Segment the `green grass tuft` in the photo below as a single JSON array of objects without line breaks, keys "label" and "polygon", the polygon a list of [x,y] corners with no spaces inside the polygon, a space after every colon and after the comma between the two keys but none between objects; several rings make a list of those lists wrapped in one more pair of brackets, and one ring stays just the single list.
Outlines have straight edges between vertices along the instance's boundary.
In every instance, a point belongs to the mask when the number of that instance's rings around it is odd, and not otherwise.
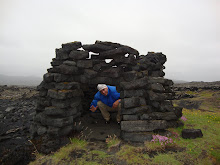
[{"label": "green grass tuft", "polygon": [[149,162],[149,155],[145,153],[144,155],[142,152],[142,148],[137,148],[132,146],[126,145],[124,145],[118,153],[116,153],[117,158],[122,161],[124,161],[128,164],[148,164]]},{"label": "green grass tuft", "polygon": [[70,138],[70,141],[71,143],[74,147],[80,149],[78,148],[83,149],[87,146],[88,142],[85,140],[80,139],[76,138]]},{"label": "green grass tuft", "polygon": [[108,136],[106,139],[107,147],[110,148],[110,147],[118,145],[118,144],[122,141],[118,139],[116,135],[112,135],[114,136]]},{"label": "green grass tuft", "polygon": [[154,164],[170,165],[180,165],[184,164],[177,160],[176,159],[172,153],[168,154],[161,154],[157,155],[153,158],[151,163]]}]

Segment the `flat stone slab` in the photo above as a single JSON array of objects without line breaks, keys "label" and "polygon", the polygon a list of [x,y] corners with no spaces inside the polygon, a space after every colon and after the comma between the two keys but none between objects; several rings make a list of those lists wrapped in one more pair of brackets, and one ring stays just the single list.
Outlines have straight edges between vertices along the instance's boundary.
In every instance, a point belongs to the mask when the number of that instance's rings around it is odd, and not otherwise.
[{"label": "flat stone slab", "polygon": [[165,120],[151,120],[147,121],[143,120],[139,120],[135,121],[121,121],[121,129],[122,131],[131,132],[147,132],[159,129],[166,129],[167,127],[167,121]]},{"label": "flat stone slab", "polygon": [[101,52],[111,50],[115,48],[113,46],[109,46],[97,43],[98,44],[95,44],[83,45],[83,49],[89,51],[96,53],[100,53]]},{"label": "flat stone slab", "polygon": [[141,115],[141,120],[177,120],[178,118],[174,112],[154,112],[150,113]]},{"label": "flat stone slab", "polygon": [[62,49],[68,52],[72,50],[76,50],[81,47],[82,47],[82,43],[77,41],[73,42],[71,42],[63,44],[62,45]]},{"label": "flat stone slab", "polygon": [[121,114],[124,115],[130,115],[134,114],[143,113],[151,112],[152,111],[150,107],[151,106],[144,105],[146,106],[142,106],[133,108],[125,109],[123,107]]},{"label": "flat stone slab", "polygon": [[139,52],[136,50],[128,46],[121,46],[123,47],[119,47],[119,48],[106,51],[100,53],[100,58],[112,58],[116,56],[122,56],[128,53],[129,54],[139,55]]},{"label": "flat stone slab", "polygon": [[145,78],[141,78],[133,81],[127,82],[121,82],[120,85],[124,90],[137,89],[143,88],[142,89],[146,87],[148,83],[148,78],[144,77]]},{"label": "flat stone slab", "polygon": [[78,60],[85,59],[89,57],[89,52],[87,51],[82,51],[74,50],[70,52],[69,57],[72,59]]},{"label": "flat stone slab", "polygon": [[135,132],[126,132],[122,131],[121,136],[122,139],[126,141],[133,142],[139,142],[150,141],[152,140],[152,136],[153,132],[137,132],[139,133]]}]

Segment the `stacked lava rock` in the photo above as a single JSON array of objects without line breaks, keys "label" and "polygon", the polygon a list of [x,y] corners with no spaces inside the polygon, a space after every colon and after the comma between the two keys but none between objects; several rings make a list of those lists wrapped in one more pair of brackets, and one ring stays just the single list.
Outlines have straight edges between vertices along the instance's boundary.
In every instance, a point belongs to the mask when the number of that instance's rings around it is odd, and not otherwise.
[{"label": "stacked lava rock", "polygon": [[[96,91],[97,84],[102,83],[116,86],[121,95],[122,103],[121,137],[125,140],[130,141],[142,141],[151,139],[152,131],[164,129],[178,125],[178,119],[182,114],[182,108],[173,108],[172,101],[174,94],[171,89],[173,82],[164,78],[163,65],[166,61],[166,56],[161,53],[156,53],[150,52],[146,55],[139,56],[139,52],[131,47],[116,43],[96,41],[95,44],[87,45],[82,45],[81,42],[75,42],[62,44],[62,48],[56,50],[56,56],[51,63],[52,66],[44,76],[44,79],[38,87],[40,97],[38,99],[35,118],[31,130],[32,134],[38,136],[42,135],[59,136],[65,136],[75,129],[75,123],[81,114],[89,111],[89,105]],[[110,62],[106,62],[107,58]]]}]

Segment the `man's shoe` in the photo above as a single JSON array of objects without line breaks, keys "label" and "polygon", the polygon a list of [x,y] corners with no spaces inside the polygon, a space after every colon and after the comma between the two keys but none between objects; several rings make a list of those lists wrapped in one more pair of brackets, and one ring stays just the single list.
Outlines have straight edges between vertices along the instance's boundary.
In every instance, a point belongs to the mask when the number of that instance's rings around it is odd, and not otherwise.
[{"label": "man's shoe", "polygon": [[105,124],[110,124],[110,121],[105,121]]},{"label": "man's shoe", "polygon": [[121,122],[120,121],[116,123],[118,124],[119,126]]}]

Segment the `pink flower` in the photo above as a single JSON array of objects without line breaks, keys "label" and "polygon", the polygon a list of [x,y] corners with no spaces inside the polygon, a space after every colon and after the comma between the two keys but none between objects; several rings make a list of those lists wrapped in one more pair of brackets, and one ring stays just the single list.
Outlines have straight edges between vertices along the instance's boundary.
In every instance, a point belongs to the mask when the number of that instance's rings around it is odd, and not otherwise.
[{"label": "pink flower", "polygon": [[182,115],[181,120],[186,121],[187,119],[184,115],[183,117]]},{"label": "pink flower", "polygon": [[153,139],[151,141],[155,143],[156,142],[158,142],[162,145],[166,145],[170,143],[172,144],[173,143],[173,139],[171,138],[165,137],[167,136],[156,135],[152,135]]},{"label": "pink flower", "polygon": [[169,139],[170,141],[168,142],[173,143],[173,141],[171,138]]}]

